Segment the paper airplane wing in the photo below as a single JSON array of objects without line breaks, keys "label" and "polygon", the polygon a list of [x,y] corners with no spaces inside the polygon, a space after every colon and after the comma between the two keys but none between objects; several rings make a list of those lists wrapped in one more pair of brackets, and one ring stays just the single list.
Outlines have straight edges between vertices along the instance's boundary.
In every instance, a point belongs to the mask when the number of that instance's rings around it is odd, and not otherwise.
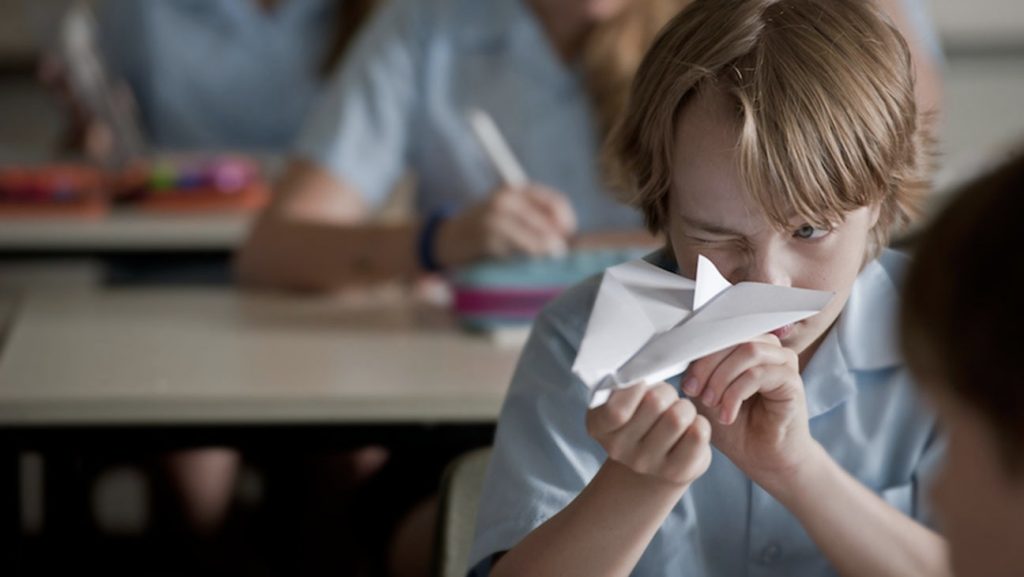
[{"label": "paper airplane wing", "polygon": [[[654,336],[607,381],[619,388],[642,383],[655,383],[682,373],[692,361],[723,349],[742,343],[788,324],[802,320],[820,312],[832,298],[833,293],[755,283],[742,283],[725,290],[678,326],[662,334]],[[593,400],[591,406],[597,406]]]},{"label": "paper airplane wing", "polygon": [[612,374],[657,333],[663,332],[676,325],[691,312],[684,304],[692,301],[693,282],[642,260],[634,260],[608,269],[603,275],[596,300],[572,370],[590,387],[596,387],[600,381]]}]

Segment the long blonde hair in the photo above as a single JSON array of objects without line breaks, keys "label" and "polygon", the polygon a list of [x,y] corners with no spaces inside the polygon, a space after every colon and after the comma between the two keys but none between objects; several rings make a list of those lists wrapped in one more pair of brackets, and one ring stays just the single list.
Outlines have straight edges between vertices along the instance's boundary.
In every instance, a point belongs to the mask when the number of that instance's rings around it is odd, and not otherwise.
[{"label": "long blonde hair", "polygon": [[609,140],[604,156],[610,172],[629,203],[643,211],[649,230],[661,233],[666,227],[674,148],[679,112],[702,86],[711,83],[734,99],[741,131],[738,144],[739,172],[752,197],[776,225],[785,226],[792,210],[816,226],[836,224],[847,211],[877,203],[882,210],[873,234],[873,248],[885,246],[891,233],[917,216],[928,184],[928,144],[914,98],[914,82],[909,47],[895,27],[873,3],[865,0],[696,0],[665,27],[638,69],[627,110]]},{"label": "long blonde hair", "polygon": [[584,79],[600,134],[606,135],[618,120],[625,108],[633,78],[645,54],[664,25],[692,0],[634,0],[617,15],[608,21],[595,25],[584,41],[581,56]]}]

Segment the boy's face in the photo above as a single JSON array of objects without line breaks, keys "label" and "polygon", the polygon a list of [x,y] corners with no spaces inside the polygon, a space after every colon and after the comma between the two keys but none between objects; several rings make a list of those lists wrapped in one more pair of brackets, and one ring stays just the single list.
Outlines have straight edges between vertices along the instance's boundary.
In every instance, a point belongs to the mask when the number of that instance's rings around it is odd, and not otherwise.
[{"label": "boy's face", "polygon": [[935,397],[935,403],[949,438],[946,459],[931,491],[932,501],[938,514],[942,530],[950,545],[954,570],[957,575],[1018,576],[1024,572],[1024,547],[1021,538],[1024,527],[1024,475],[1014,476],[1006,470],[993,432],[981,415],[948,394],[938,393]]},{"label": "boy's face", "polygon": [[803,367],[844,306],[852,286],[864,263],[871,231],[878,218],[877,207],[866,207],[847,213],[845,220],[830,231],[815,228],[795,215],[785,230],[777,229],[747,192],[738,171],[738,154],[736,150],[740,128],[732,101],[710,85],[698,93],[683,109],[677,130],[672,189],[670,196],[668,233],[681,273],[690,278],[694,278],[698,253],[708,257],[730,282],[753,281],[793,287],[832,291],[837,295],[821,313],[775,332],[785,346],[798,353]]}]

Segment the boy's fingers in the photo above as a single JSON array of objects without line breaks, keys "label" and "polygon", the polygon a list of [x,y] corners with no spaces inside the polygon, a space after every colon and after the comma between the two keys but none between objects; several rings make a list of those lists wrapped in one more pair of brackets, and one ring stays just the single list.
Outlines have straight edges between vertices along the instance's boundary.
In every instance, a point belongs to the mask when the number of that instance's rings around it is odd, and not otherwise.
[{"label": "boy's fingers", "polygon": [[634,451],[662,415],[680,399],[676,390],[668,384],[662,383],[651,387],[641,387],[647,389],[632,416],[626,424],[615,431],[615,443],[619,448],[630,452]]},{"label": "boy's fingers", "polygon": [[640,444],[644,453],[650,453],[662,460],[691,426],[697,415],[696,408],[690,400],[677,398],[667,410],[663,411],[646,435],[640,439]]},{"label": "boy's fingers", "polygon": [[726,358],[719,363],[708,379],[701,395],[701,402],[710,407],[716,407],[722,398],[722,394],[731,383],[751,368],[760,365],[767,365],[786,364],[788,356],[783,348],[757,341],[751,341],[734,347]]},{"label": "boy's fingers", "polygon": [[592,436],[605,435],[621,428],[631,419],[644,394],[645,387],[640,385],[614,391],[607,402],[602,406],[588,411],[586,420],[588,429]]},{"label": "boy's fingers", "polygon": [[710,413],[722,424],[732,424],[736,419],[743,404],[758,392],[766,383],[769,376],[766,372],[767,367],[753,367],[736,379],[724,392],[718,411]]},{"label": "boy's fingers", "polygon": [[[758,343],[781,348],[781,343],[777,337],[769,333],[754,338],[746,343],[721,350],[696,360],[691,363],[681,384],[684,393],[689,397],[696,400],[704,394],[712,375],[718,369],[720,364],[738,348],[751,343]],[[788,352],[789,349],[782,349]]]},{"label": "boy's fingers", "polygon": [[678,480],[685,481],[691,481],[697,478],[707,470],[711,460],[710,442],[711,438],[711,427],[709,422],[703,415],[697,415],[689,428],[667,455],[667,472]]},{"label": "boy's fingers", "polygon": [[715,409],[708,409],[709,418],[714,418],[719,422],[726,425],[734,423],[744,403],[757,394],[761,394],[763,398],[769,401],[782,402],[794,400],[800,397],[794,392],[799,386],[799,377],[788,367],[784,365],[760,365],[750,369],[738,378],[725,392],[719,407]]},{"label": "boy's fingers", "polygon": [[735,347],[730,347],[696,360],[691,363],[681,384],[684,392],[689,397],[695,400],[701,397],[704,392],[710,377],[719,364],[730,354]]}]

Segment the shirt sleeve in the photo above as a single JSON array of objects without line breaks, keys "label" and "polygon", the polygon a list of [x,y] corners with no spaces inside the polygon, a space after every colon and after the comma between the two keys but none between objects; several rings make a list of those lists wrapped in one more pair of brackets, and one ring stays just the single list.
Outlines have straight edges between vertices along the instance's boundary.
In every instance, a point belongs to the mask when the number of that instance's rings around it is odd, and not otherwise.
[{"label": "shirt sleeve", "polygon": [[421,66],[416,61],[425,54],[426,25],[421,0],[395,0],[385,3],[357,36],[349,53],[334,73],[325,91],[307,120],[294,148],[296,154],[329,170],[335,177],[356,188],[371,206],[380,206],[406,166],[408,142]]},{"label": "shirt sleeve", "polygon": [[[486,475],[470,558],[473,575],[487,575],[492,555],[511,549],[530,532],[569,504],[592,478],[605,458],[604,450],[586,433],[587,387],[570,372],[587,314],[563,322],[548,309],[538,318],[517,367],[499,419],[491,461]],[[563,296],[582,297],[588,308],[593,298],[574,290]]]}]

